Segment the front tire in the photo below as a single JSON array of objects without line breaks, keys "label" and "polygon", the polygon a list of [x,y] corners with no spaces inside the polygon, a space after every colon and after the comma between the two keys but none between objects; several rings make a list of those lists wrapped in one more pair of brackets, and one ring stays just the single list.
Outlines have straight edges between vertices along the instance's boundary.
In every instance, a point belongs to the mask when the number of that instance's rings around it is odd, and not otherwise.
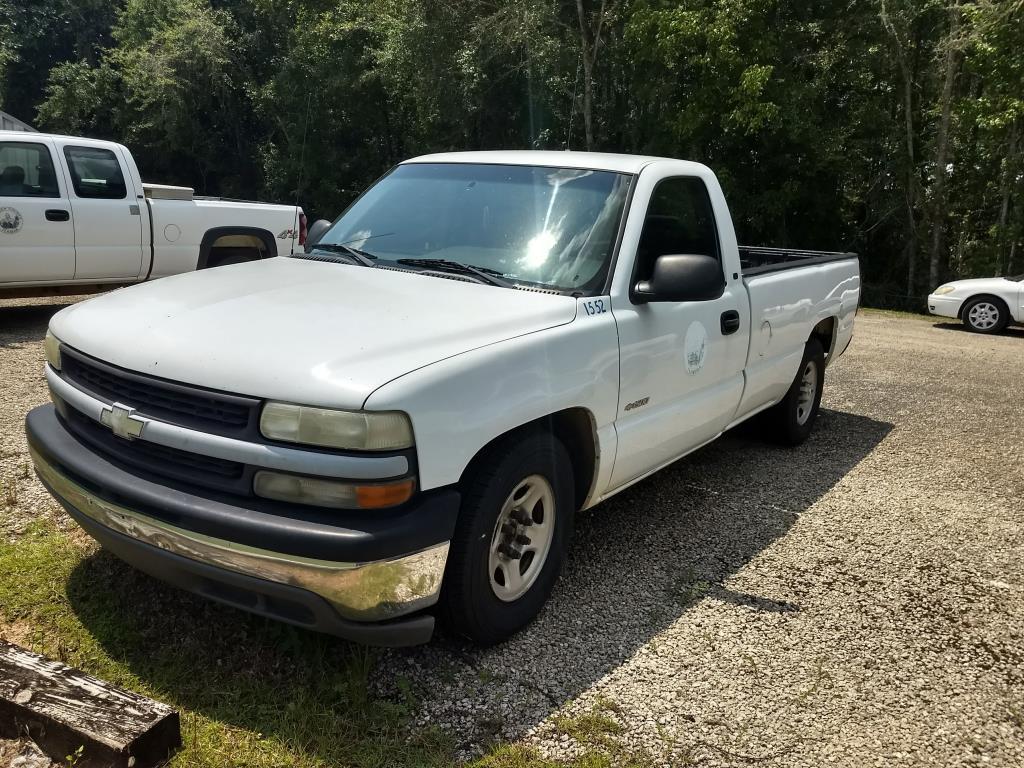
[{"label": "front tire", "polygon": [[962,314],[962,319],[966,327],[972,332],[986,334],[993,334],[1002,332],[1009,323],[1009,310],[1001,300],[993,297],[983,296],[969,301],[964,307]]},{"label": "front tire", "polygon": [[825,360],[823,348],[817,339],[811,339],[806,343],[803,357],[795,379],[783,400],[765,412],[764,425],[770,438],[776,442],[789,446],[797,446],[804,442],[810,435],[819,411],[824,381]]},{"label": "front tire", "polygon": [[538,432],[500,443],[472,468],[464,484],[464,494],[459,520],[452,540],[440,600],[440,615],[451,630],[485,646],[503,641],[530,623],[545,604],[558,578],[572,534],[574,506],[571,461],[563,444],[551,435]]}]

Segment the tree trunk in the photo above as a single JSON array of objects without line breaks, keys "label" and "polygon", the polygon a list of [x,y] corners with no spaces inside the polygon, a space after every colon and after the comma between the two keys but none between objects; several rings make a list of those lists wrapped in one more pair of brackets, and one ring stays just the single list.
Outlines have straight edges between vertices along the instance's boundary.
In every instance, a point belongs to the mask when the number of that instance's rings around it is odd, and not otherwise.
[{"label": "tree trunk", "polygon": [[[1008,237],[1007,228],[1014,177],[1016,171],[1018,147],[1018,121],[1014,120],[1011,126],[1007,153],[1003,170],[1000,211],[997,224],[997,229],[1000,251],[1004,250],[1009,240],[1015,242],[1015,238]],[[1013,255],[1008,254],[1008,261],[1006,270],[1004,274],[1011,274],[1009,270]]]},{"label": "tree trunk", "polygon": [[950,134],[953,94],[960,63],[960,57],[957,38],[960,30],[960,12],[958,0],[954,0],[950,8],[950,27],[945,58],[944,77],[940,106],[940,119],[936,141],[935,160],[936,179],[933,194],[933,205],[931,243],[929,258],[929,287],[934,288],[939,283],[944,243],[944,234],[945,222],[948,214],[947,167],[951,159]]},{"label": "tree trunk", "polygon": [[914,82],[912,73],[907,61],[903,41],[888,14],[885,0],[881,0],[880,17],[883,25],[892,38],[896,49],[896,57],[902,81],[902,96],[904,115],[906,158],[906,184],[905,191],[907,242],[906,246],[907,258],[907,280],[906,295],[911,296],[916,295],[916,270],[918,258],[918,237],[916,215],[918,200],[917,165],[915,149],[915,133],[913,107],[913,92]]},{"label": "tree trunk", "polygon": [[594,98],[594,72],[597,63],[603,25],[608,11],[607,0],[602,0],[594,20],[589,19],[582,0],[576,0],[576,5],[579,27],[581,56],[584,74],[583,93],[583,110],[586,150],[592,151],[595,144],[593,120]]},{"label": "tree trunk", "polygon": [[917,198],[917,165],[915,151],[915,138],[913,108],[913,79],[904,55],[901,44],[897,42],[898,56],[903,82],[903,103],[905,115],[905,135],[907,158],[906,191],[907,260],[907,296],[913,296],[916,292],[916,269],[918,257],[918,239],[916,218]]},{"label": "tree trunk", "polygon": [[594,146],[593,117],[593,63],[586,52],[583,53],[583,70],[584,74],[583,93],[583,114],[585,133],[585,147],[587,151],[592,151]]}]

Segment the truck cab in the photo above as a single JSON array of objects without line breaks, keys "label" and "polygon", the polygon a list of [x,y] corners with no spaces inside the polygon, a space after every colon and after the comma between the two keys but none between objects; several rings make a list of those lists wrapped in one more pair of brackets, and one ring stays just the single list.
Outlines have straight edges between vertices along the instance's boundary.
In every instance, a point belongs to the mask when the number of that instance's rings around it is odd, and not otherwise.
[{"label": "truck cab", "polygon": [[196,198],[190,188],[144,184],[129,149],[117,143],[84,138],[22,132],[0,131],[0,295],[33,295],[49,293],[84,292],[123,285],[220,264],[290,254],[299,242],[303,217],[298,207]]},{"label": "truck cab", "polygon": [[825,371],[850,344],[861,287],[855,254],[739,246],[721,187],[707,166],[673,159],[585,153],[499,152],[432,155],[401,163],[349,207],[305,252],[279,259],[178,276],[77,304],[51,321],[46,374],[54,402],[29,413],[26,429],[37,472],[59,501],[90,534],[135,566],[211,598],[308,627],[375,644],[400,645],[429,640],[437,617],[478,643],[496,643],[525,626],[540,610],[557,580],[578,515],[756,415],[772,439],[793,447],[809,438],[820,404]]}]

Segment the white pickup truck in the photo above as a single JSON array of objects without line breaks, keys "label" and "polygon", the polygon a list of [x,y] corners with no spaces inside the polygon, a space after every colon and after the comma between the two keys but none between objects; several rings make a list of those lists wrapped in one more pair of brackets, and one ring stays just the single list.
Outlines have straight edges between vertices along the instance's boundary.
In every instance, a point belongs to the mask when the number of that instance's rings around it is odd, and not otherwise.
[{"label": "white pickup truck", "polygon": [[83,528],[124,560],[165,580],[233,606],[363,642],[390,645],[425,642],[439,613],[453,630],[482,643],[497,643],[536,616],[557,580],[578,512],[590,508],[759,413],[776,439],[791,446],[807,438],[819,408],[825,368],[850,344],[861,289],[855,255],[739,247],[719,182],[708,167],[670,159],[581,153],[497,152],[432,155],[401,163],[355,202],[305,254],[169,278],[89,300],[61,311],[51,320],[45,373],[54,402],[31,411],[25,424],[37,475]]},{"label": "white pickup truck", "polygon": [[306,218],[298,207],[196,197],[190,188],[143,183],[130,151],[120,144],[89,139],[21,132],[0,131],[0,297],[90,292],[220,265],[291,254],[302,241]]}]

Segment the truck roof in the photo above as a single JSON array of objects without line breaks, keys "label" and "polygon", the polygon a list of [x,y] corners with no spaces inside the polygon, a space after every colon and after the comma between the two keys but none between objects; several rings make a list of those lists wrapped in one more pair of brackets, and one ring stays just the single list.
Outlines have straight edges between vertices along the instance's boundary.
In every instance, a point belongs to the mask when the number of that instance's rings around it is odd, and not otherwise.
[{"label": "truck roof", "polygon": [[431,154],[406,160],[403,164],[416,163],[463,163],[509,165],[525,165],[574,168],[636,174],[652,163],[668,162],[691,166],[690,171],[695,172],[705,167],[701,165],[669,158],[650,156],[589,152],[563,151],[512,150],[508,151],[478,151]]},{"label": "truck roof", "polygon": [[0,140],[9,141],[28,141],[39,140],[40,138],[49,139],[71,139],[83,146],[89,146],[105,148],[118,147],[124,146],[116,142],[105,140],[59,134],[55,134],[36,132],[12,131],[0,131]]}]

